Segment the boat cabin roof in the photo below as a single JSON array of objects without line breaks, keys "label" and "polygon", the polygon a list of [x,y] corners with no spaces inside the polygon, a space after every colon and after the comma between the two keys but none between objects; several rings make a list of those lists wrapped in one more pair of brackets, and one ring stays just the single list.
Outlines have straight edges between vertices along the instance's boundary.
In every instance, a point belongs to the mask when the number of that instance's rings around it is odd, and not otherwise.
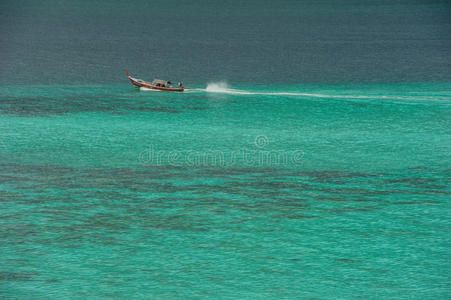
[{"label": "boat cabin roof", "polygon": [[166,85],[170,82],[164,80],[156,79],[154,79],[152,83],[155,84],[159,84],[157,83],[161,84]]}]

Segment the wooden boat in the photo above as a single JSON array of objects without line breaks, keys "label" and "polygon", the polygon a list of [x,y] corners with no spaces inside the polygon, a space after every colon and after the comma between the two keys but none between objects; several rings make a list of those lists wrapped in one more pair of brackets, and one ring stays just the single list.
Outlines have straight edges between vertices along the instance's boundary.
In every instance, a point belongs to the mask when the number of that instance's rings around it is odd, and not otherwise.
[{"label": "wooden boat", "polygon": [[180,82],[178,87],[172,87],[171,82],[169,81],[162,80],[158,79],[154,79],[151,83],[132,77],[126,69],[126,73],[130,81],[134,87],[142,88],[140,87],[151,89],[164,91],[177,92],[183,92],[185,88]]}]

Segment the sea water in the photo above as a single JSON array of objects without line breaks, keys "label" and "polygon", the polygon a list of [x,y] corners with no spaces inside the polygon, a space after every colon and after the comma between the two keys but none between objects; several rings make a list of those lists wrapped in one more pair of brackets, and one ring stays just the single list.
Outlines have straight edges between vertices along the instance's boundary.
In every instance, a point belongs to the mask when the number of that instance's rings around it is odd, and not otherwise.
[{"label": "sea water", "polygon": [[1,267],[2,295],[21,298],[136,297],[174,298],[250,298],[415,297],[446,298],[449,294],[449,212],[449,167],[451,96],[449,84],[281,86],[228,86],[224,83],[213,83],[180,93],[138,91],[127,85],[86,85],[1,87],[0,126]]}]

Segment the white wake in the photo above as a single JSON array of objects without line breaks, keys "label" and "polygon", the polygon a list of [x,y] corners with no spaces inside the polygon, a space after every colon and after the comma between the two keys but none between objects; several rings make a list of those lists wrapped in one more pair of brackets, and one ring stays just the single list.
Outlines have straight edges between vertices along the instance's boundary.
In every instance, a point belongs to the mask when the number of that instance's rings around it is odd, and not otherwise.
[{"label": "white wake", "polygon": [[394,95],[365,95],[335,94],[329,94],[306,92],[263,92],[249,91],[230,88],[228,84],[224,80],[219,82],[214,82],[208,83],[205,89],[196,89],[194,90],[201,91],[212,93],[233,94],[238,95],[255,95],[278,96],[287,96],[304,97],[325,98],[348,99],[381,99],[404,100],[436,100],[437,97],[406,96]]}]

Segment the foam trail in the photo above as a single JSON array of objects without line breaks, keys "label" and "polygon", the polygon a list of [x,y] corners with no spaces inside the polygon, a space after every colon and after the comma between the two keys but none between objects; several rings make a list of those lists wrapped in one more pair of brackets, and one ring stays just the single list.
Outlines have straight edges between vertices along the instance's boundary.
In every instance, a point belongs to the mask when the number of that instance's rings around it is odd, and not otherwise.
[{"label": "foam trail", "polygon": [[208,83],[206,89],[195,89],[198,91],[204,91],[210,93],[221,93],[225,94],[246,95],[255,95],[278,96],[286,96],[305,97],[324,98],[347,99],[380,99],[403,100],[437,100],[437,96],[432,99],[429,97],[402,96],[392,95],[356,95],[342,94],[344,95],[334,94],[311,93],[295,92],[255,92],[243,90],[234,89],[230,88],[226,82],[222,81],[220,82],[216,82]]},{"label": "foam trail", "polygon": [[[310,97],[329,98],[333,97],[342,98],[347,96],[331,95],[319,94],[311,93],[289,92],[254,92],[234,89],[230,88],[226,82],[220,81],[222,82],[218,82],[208,83],[206,88],[204,91],[211,93],[222,93],[231,94],[254,95],[258,95],[281,96],[303,96]],[[360,96],[355,96],[358,97]],[[366,96],[361,96],[364,97]]]}]

